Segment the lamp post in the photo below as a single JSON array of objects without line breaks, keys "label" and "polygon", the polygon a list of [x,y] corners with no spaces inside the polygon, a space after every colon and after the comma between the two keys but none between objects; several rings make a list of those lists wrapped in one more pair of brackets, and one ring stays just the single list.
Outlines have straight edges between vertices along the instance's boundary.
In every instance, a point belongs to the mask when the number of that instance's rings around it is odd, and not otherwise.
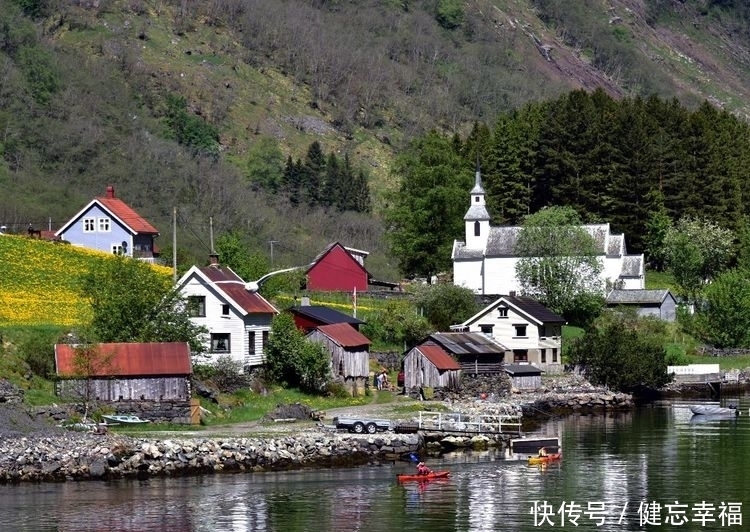
[{"label": "lamp post", "polygon": [[273,240],[268,241],[268,242],[270,246],[270,263],[272,269],[274,266],[274,244],[279,242],[275,240]]}]

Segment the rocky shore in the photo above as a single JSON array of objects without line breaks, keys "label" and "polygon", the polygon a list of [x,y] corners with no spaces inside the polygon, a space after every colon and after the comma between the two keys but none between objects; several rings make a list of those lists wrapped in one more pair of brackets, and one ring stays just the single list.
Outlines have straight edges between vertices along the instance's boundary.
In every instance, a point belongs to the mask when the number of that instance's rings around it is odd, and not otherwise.
[{"label": "rocky shore", "polygon": [[[74,432],[51,426],[15,406],[0,405],[0,483],[6,483],[158,477],[355,465],[396,460],[407,453],[423,451],[425,442],[420,435],[389,432],[370,435],[360,435],[338,432],[323,424],[295,423],[273,425],[274,431],[266,431],[256,437],[247,432],[231,436],[204,436],[194,433],[189,437],[173,434],[164,437],[134,438],[119,434],[94,434]],[[455,398],[442,401],[426,401],[423,408],[460,412],[470,415],[522,415],[524,419],[545,418],[583,411],[603,411],[627,409],[634,405],[628,394],[613,393],[585,385],[568,385],[560,389],[543,389],[530,394],[514,394],[508,397]],[[502,438],[482,436],[448,436],[450,447],[486,447],[503,444]]]},{"label": "rocky shore", "polygon": [[397,459],[402,454],[416,451],[419,446],[419,436],[391,433],[365,436],[342,434],[326,434],[321,431],[293,433],[271,438],[193,438],[145,439],[114,435],[82,434],[66,431],[53,435],[0,438],[0,483],[37,482],[52,482],[76,480],[165,477],[233,472],[294,469],[305,467],[331,467]]}]

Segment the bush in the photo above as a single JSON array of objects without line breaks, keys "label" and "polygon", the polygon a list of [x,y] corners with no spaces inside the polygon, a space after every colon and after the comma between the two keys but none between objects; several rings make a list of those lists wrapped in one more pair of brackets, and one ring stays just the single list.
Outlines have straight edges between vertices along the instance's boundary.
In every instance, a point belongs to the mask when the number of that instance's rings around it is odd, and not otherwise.
[{"label": "bush", "polygon": [[210,380],[221,393],[233,393],[239,390],[249,388],[251,383],[248,375],[243,372],[243,368],[241,363],[232,359],[230,356],[226,355],[218,358],[211,370],[202,370],[203,374],[208,373],[211,375],[205,380]]}]

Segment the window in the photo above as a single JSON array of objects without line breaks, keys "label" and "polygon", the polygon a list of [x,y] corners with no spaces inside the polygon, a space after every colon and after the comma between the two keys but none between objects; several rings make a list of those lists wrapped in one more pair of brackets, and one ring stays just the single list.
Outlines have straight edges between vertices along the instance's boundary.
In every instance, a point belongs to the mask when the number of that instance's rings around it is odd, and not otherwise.
[{"label": "window", "polygon": [[270,332],[269,330],[264,330],[262,333],[262,344],[264,352],[269,340]]},{"label": "window", "polygon": [[525,337],[527,336],[526,332],[527,326],[526,324],[516,324],[512,326],[515,328],[515,337]]},{"label": "window", "polygon": [[123,255],[124,253],[124,248],[119,244],[112,244],[111,249],[113,254],[118,255]]},{"label": "window", "polygon": [[101,232],[110,232],[110,219],[108,218],[98,218],[98,231]]},{"label": "window", "polygon": [[547,361],[547,350],[545,349],[541,349],[541,363],[546,363]]},{"label": "window", "polygon": [[527,362],[528,360],[528,351],[526,350],[513,350],[513,362]]},{"label": "window", "polygon": [[491,325],[481,325],[479,326],[482,333],[487,336],[491,338],[493,335],[493,330],[494,326],[490,324]]},{"label": "window", "polygon": [[248,334],[248,338],[249,354],[251,355],[255,354],[256,350],[256,332],[254,331],[249,331]]},{"label": "window", "polygon": [[474,236],[480,236],[481,234],[480,225],[479,221],[475,221],[474,224]]},{"label": "window", "polygon": [[84,233],[93,232],[95,231],[95,222],[94,218],[84,218],[83,221],[83,231]]},{"label": "window", "polygon": [[498,308],[498,317],[501,318],[507,318],[508,316],[508,308],[503,306],[499,307]]},{"label": "window", "polygon": [[230,305],[228,304],[222,304],[222,316],[224,316],[228,317],[230,313]]},{"label": "window", "polygon": [[230,333],[211,333],[211,352],[216,353],[229,353],[231,349],[230,348]]},{"label": "window", "polygon": [[187,309],[189,317],[206,317],[206,305],[205,296],[187,296]]},{"label": "window", "polygon": [[557,348],[553,348],[552,351],[552,361],[553,363],[557,363],[558,361],[558,352]]}]

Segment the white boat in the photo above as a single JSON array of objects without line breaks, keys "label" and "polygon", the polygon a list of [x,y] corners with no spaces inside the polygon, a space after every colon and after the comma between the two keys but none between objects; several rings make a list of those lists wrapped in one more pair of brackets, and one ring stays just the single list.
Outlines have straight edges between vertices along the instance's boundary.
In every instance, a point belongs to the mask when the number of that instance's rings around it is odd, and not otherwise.
[{"label": "white boat", "polygon": [[142,419],[135,415],[120,415],[110,414],[104,415],[103,413],[102,418],[111,424],[141,424],[148,423],[151,421]]},{"label": "white boat", "polygon": [[731,405],[728,407],[721,407],[717,405],[694,405],[690,406],[691,412],[695,415],[739,415],[739,412],[735,405]]}]

